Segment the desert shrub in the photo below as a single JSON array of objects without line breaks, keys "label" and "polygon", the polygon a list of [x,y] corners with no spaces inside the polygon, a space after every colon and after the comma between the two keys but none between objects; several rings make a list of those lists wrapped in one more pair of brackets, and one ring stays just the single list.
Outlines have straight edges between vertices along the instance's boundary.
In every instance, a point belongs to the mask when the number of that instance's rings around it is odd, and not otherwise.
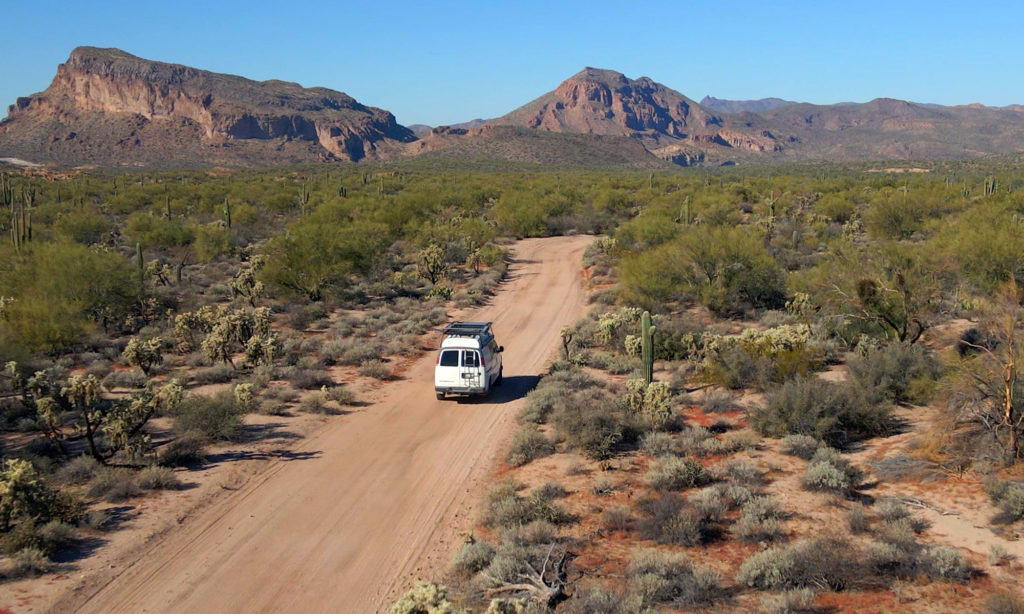
[{"label": "desert shrub", "polygon": [[552,442],[532,424],[528,424],[517,432],[512,441],[509,452],[506,457],[506,462],[513,467],[521,466],[530,462],[535,459],[552,454],[555,448]]},{"label": "desert shrub", "polygon": [[109,390],[116,388],[138,389],[144,387],[149,380],[143,373],[132,370],[116,370],[110,372],[103,378],[102,382],[103,386]]},{"label": "desert shrub", "polygon": [[780,442],[780,452],[784,454],[808,460],[813,457],[818,448],[823,444],[817,439],[808,435],[793,434],[784,436]]},{"label": "desert shrub", "polygon": [[34,519],[25,519],[5,534],[0,541],[4,553],[9,556],[14,556],[18,553],[27,550],[35,550],[49,557],[72,544],[76,540],[75,528],[69,524],[59,520],[52,520],[39,526]]},{"label": "desert shrub", "polygon": [[1005,548],[999,544],[992,544],[987,558],[989,564],[993,566],[1000,566],[1008,562],[1013,558]]},{"label": "desert shrub", "polygon": [[966,582],[971,574],[971,569],[961,554],[955,549],[947,546],[933,545],[923,549],[920,556],[921,560],[921,566],[927,576],[932,579],[938,579],[957,582]]},{"label": "desert shrub", "polygon": [[589,405],[567,404],[556,408],[551,417],[551,421],[557,432],[564,440],[569,447],[579,451],[589,458],[599,460],[611,457],[617,446],[635,434],[635,428],[631,420],[611,399],[604,397]]},{"label": "desert shrub", "polygon": [[111,467],[106,467],[98,472],[88,484],[86,490],[86,496],[93,498],[101,498],[109,502],[120,502],[139,495],[141,491],[135,479],[135,475],[131,470]]},{"label": "desert shrub", "polygon": [[1002,590],[991,594],[984,601],[985,610],[987,614],[1024,614],[1024,598],[1011,590]]},{"label": "desert shrub", "polygon": [[785,547],[774,548],[757,552],[741,564],[736,579],[741,584],[760,589],[784,589],[806,587],[818,587],[841,590],[862,576],[862,558],[856,547],[848,540],[836,537],[823,537],[801,540]]},{"label": "desert shrub", "polygon": [[468,577],[473,575],[486,568],[490,563],[495,553],[494,549],[484,541],[474,540],[465,543],[456,556],[453,562],[453,567],[456,572]]},{"label": "desert shrub", "polygon": [[362,340],[349,342],[348,346],[339,350],[334,347],[331,355],[333,363],[348,366],[357,366],[369,360],[379,359],[384,353],[384,346],[378,342]]},{"label": "desert shrub", "polygon": [[709,392],[704,398],[701,404],[701,408],[704,413],[722,413],[736,411],[738,407],[733,396],[726,392]]},{"label": "desert shrub", "polygon": [[709,568],[695,566],[685,554],[664,552],[659,550],[644,550],[637,553],[630,562],[626,574],[629,587],[643,599],[644,604],[652,606],[664,604],[670,604],[678,606],[700,606],[712,603],[722,596],[721,578],[717,573]]},{"label": "desert shrub", "polygon": [[689,502],[700,516],[711,522],[720,522],[727,512],[738,508],[747,503],[753,496],[750,490],[741,485],[729,483],[719,483],[702,489],[690,495]]},{"label": "desert shrub", "polygon": [[165,467],[191,467],[201,465],[206,461],[205,451],[206,437],[199,431],[185,431],[177,437],[163,446],[158,453],[157,460],[158,464]]},{"label": "desert shrub", "polygon": [[674,456],[659,457],[657,466],[650,468],[645,479],[648,486],[657,490],[680,490],[694,487],[704,484],[710,479],[706,470],[698,461],[691,459],[686,459]]},{"label": "desert shrub", "polygon": [[756,486],[762,484],[764,480],[761,470],[750,461],[744,459],[732,460],[714,467],[714,474],[718,479],[729,480],[741,484],[751,486]]},{"label": "desert shrub", "polygon": [[630,593],[613,592],[597,585],[584,585],[577,587],[572,598],[559,606],[559,611],[565,614],[641,614],[648,613],[650,609],[644,607],[640,596]]},{"label": "desert shrub", "polygon": [[96,459],[87,454],[83,454],[74,458],[69,461],[57,471],[57,479],[64,483],[74,485],[81,485],[91,480],[96,473],[102,466]]},{"label": "desert shrub", "polygon": [[856,534],[865,533],[871,527],[867,510],[863,504],[859,503],[854,503],[847,513],[847,521],[849,529]]},{"label": "desert shrub", "polygon": [[653,457],[659,457],[672,455],[676,453],[676,443],[674,438],[670,434],[659,431],[652,431],[642,436],[640,445],[640,449],[643,453]]},{"label": "desert shrub", "polygon": [[711,439],[715,439],[715,435],[708,428],[701,426],[692,426],[682,431],[679,435],[676,441],[676,448],[679,454],[699,456],[697,455],[704,455],[705,451],[714,444],[704,443]]},{"label": "desert shrub", "polygon": [[517,495],[517,485],[511,482],[507,482],[493,488],[487,500],[483,520],[485,525],[495,527],[510,528],[525,525],[537,520],[542,520],[554,523],[559,523],[568,520],[569,516],[558,504],[554,503],[550,497],[544,497],[543,493],[535,492],[525,497]]},{"label": "desert shrub", "polygon": [[358,374],[381,380],[389,380],[394,379],[394,375],[386,363],[377,359],[364,361],[358,368]]},{"label": "desert shrub", "polygon": [[895,499],[887,498],[878,502],[876,506],[876,513],[883,522],[890,523],[911,517],[910,509],[904,503]]},{"label": "desert shrub", "polygon": [[238,376],[238,372],[230,366],[225,364],[217,364],[212,366],[196,370],[193,375],[193,379],[197,385],[204,385],[226,383],[231,381]]},{"label": "desert shrub", "polygon": [[769,595],[762,598],[762,607],[767,614],[812,614],[818,610],[814,603],[817,594],[815,589],[808,587],[800,588],[781,591],[778,595]]},{"label": "desert shrub", "polygon": [[782,437],[789,434],[799,434],[811,436],[838,447],[865,437],[879,435],[888,431],[891,418],[891,406],[885,403],[879,404],[871,403],[854,385],[830,383],[814,377],[796,379],[785,383],[768,395],[764,407],[753,412],[750,417],[751,424],[760,434],[771,437]]},{"label": "desert shrub", "polygon": [[940,375],[937,361],[924,346],[893,343],[885,346],[872,347],[863,355],[856,355],[847,362],[852,379],[867,393],[868,399],[877,403],[885,401],[900,403],[923,402],[927,400],[924,393],[932,388],[927,382],[934,382]]},{"label": "desert shrub", "polygon": [[210,396],[192,395],[183,400],[175,410],[175,426],[180,432],[195,431],[212,440],[229,440],[237,435],[242,425],[242,413],[236,406],[235,398],[231,391],[223,391]]},{"label": "desert shrub", "polygon": [[733,527],[735,534],[743,540],[750,542],[774,541],[785,535],[780,522],[785,515],[771,496],[754,496],[741,507],[741,515]]},{"label": "desert shrub", "polygon": [[570,369],[551,373],[542,378],[536,387],[528,393],[525,407],[518,418],[520,422],[546,423],[554,409],[569,406],[585,406],[605,396],[603,384],[579,369]]},{"label": "desert shrub", "polygon": [[139,471],[136,477],[136,482],[139,488],[146,490],[173,490],[181,487],[181,482],[170,468],[159,466],[148,466]]},{"label": "desert shrub", "polygon": [[993,503],[1000,507],[1002,520],[1009,522],[1024,520],[1024,484],[1011,482],[997,479],[986,483],[986,491]]},{"label": "desert shrub", "polygon": [[602,523],[606,529],[614,531],[623,531],[628,530],[632,527],[633,519],[629,506],[625,505],[617,505],[604,510],[601,517]]},{"label": "desert shrub", "polygon": [[688,508],[676,493],[666,493],[657,499],[641,502],[641,509],[647,515],[636,522],[637,530],[643,538],[666,544],[675,544],[687,546],[699,545],[711,537],[712,529],[707,519],[701,516],[697,510]]},{"label": "desert shrub", "polygon": [[333,386],[334,383],[329,374],[325,371],[317,369],[310,369],[296,368],[288,374],[288,381],[293,384],[296,388],[304,390],[311,390],[326,386]]},{"label": "desert shrub", "polygon": [[356,404],[355,394],[350,390],[342,386],[333,386],[322,389],[325,395],[327,400],[332,401],[341,405],[352,405]]},{"label": "desert shrub", "polygon": [[38,549],[34,548],[28,548],[15,553],[11,559],[11,566],[8,576],[14,578],[39,576],[49,571],[54,566],[46,555]]},{"label": "desert shrub", "polygon": [[858,486],[863,476],[862,472],[839,454],[836,450],[829,448],[820,448],[812,458],[802,478],[802,486],[808,490],[829,492],[837,494],[849,494]]}]

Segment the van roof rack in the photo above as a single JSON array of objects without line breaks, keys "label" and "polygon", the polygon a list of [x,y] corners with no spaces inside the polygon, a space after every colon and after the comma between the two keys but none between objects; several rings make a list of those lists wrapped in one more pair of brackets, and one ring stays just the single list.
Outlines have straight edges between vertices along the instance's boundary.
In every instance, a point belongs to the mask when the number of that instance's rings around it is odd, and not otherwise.
[{"label": "van roof rack", "polygon": [[480,337],[490,334],[490,328],[493,322],[454,322],[446,327],[443,331],[446,336],[463,337]]}]

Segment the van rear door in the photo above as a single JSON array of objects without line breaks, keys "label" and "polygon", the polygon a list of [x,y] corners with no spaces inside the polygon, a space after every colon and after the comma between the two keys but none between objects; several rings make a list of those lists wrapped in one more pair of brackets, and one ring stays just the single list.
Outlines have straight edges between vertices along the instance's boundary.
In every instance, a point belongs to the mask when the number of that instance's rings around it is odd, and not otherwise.
[{"label": "van rear door", "polygon": [[437,365],[435,369],[435,388],[452,388],[461,386],[460,381],[460,377],[459,362],[461,350],[457,349],[445,349],[440,352]]}]

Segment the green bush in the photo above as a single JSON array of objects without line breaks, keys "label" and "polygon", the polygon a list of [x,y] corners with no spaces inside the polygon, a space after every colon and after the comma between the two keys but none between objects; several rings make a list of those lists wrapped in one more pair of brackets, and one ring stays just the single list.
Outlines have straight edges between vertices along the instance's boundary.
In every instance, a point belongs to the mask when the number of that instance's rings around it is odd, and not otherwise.
[{"label": "green bush", "polygon": [[453,562],[453,567],[456,572],[468,577],[473,575],[486,568],[490,563],[495,553],[494,549],[484,541],[475,540],[465,543],[457,554]]},{"label": "green bush", "polygon": [[687,546],[695,546],[705,542],[712,536],[712,527],[709,522],[698,510],[686,506],[682,498],[671,492],[662,495],[660,498],[641,502],[641,509],[646,515],[636,522],[637,530],[643,538],[666,544],[675,544]]},{"label": "green bush", "polygon": [[242,426],[242,413],[236,406],[234,395],[229,391],[223,391],[210,396],[192,395],[183,400],[175,410],[175,426],[181,432],[195,431],[212,440],[229,440],[237,436]]},{"label": "green bush", "polygon": [[862,555],[853,543],[843,538],[833,537],[803,539],[788,546],[757,552],[741,564],[736,579],[740,584],[759,589],[782,589],[806,587],[818,587],[841,590],[862,577],[864,564]]},{"label": "green bush", "polygon": [[709,480],[709,475],[700,463],[691,459],[685,459],[674,456],[663,456],[658,459],[658,464],[650,469],[647,474],[645,480],[648,486],[657,490],[679,490],[696,487],[705,483]]},{"label": "green bush", "polygon": [[206,437],[199,431],[185,431],[162,447],[157,455],[158,462],[161,466],[170,467],[189,467],[201,465],[206,461],[205,451]]},{"label": "green bush", "polygon": [[570,448],[577,450],[593,460],[600,460],[610,458],[619,444],[635,435],[636,430],[630,417],[609,398],[605,397],[590,405],[567,405],[556,408],[551,417],[551,421],[557,432]]},{"label": "green bush", "polygon": [[151,466],[141,469],[135,477],[136,483],[141,489],[148,490],[173,490],[181,487],[181,482],[170,468],[158,466]]},{"label": "green bush", "polygon": [[740,516],[733,528],[735,534],[742,540],[751,542],[774,541],[785,535],[781,525],[784,514],[775,501],[771,496],[763,495],[753,497],[742,506]]},{"label": "green bush", "polygon": [[510,449],[506,457],[506,462],[513,467],[518,467],[526,464],[537,458],[543,457],[552,454],[555,448],[552,442],[532,424],[528,424],[517,432],[512,441]]},{"label": "green bush", "polygon": [[780,444],[780,452],[784,454],[808,460],[813,457],[816,452],[823,444],[817,439],[808,435],[795,434],[782,437]]},{"label": "green bush", "polygon": [[808,490],[829,492],[837,494],[848,494],[855,490],[863,477],[862,472],[851,464],[835,450],[830,448],[820,448],[812,458],[801,480],[802,486]]},{"label": "green bush", "polygon": [[984,604],[987,614],[1024,614],[1024,598],[1011,590],[1001,590],[989,595],[985,600]]},{"label": "green bush", "polygon": [[760,434],[771,437],[781,437],[792,434],[808,435],[834,446],[841,447],[862,438],[884,434],[890,429],[892,407],[887,403],[877,404],[870,402],[854,385],[831,383],[814,377],[796,379],[785,383],[767,396],[764,407],[755,410],[751,415],[751,424]]},{"label": "green bush", "polygon": [[893,343],[888,345],[870,348],[865,355],[852,357],[847,363],[852,378],[866,393],[869,400],[878,403],[885,401],[899,403],[918,403],[928,401],[920,394],[933,388],[925,382],[934,382],[940,375],[937,362],[924,346]]},{"label": "green bush", "polygon": [[664,552],[659,550],[643,550],[636,554],[628,565],[626,574],[629,587],[642,598],[645,605],[653,606],[667,604],[684,607],[705,606],[714,602],[723,596],[720,576],[710,568],[695,566],[685,554]]},{"label": "green bush", "polygon": [[93,498],[101,498],[109,502],[121,502],[141,494],[141,490],[136,481],[134,473],[129,469],[106,467],[95,475],[86,487],[86,496]]},{"label": "green bush", "polygon": [[394,375],[386,363],[378,359],[372,359],[362,363],[357,370],[360,375],[362,375],[385,381],[394,379]]},{"label": "green bush", "polygon": [[1014,483],[1004,480],[997,479],[989,482],[985,485],[986,491],[993,503],[1000,507],[1002,519],[1008,522],[1014,522],[1024,519],[1024,483]]},{"label": "green bush", "polygon": [[509,528],[523,526],[539,520],[555,523],[566,522],[569,518],[568,514],[557,504],[552,501],[553,497],[547,496],[542,492],[535,492],[523,498],[517,494],[518,486],[510,481],[493,488],[487,500],[483,521],[486,526]]}]

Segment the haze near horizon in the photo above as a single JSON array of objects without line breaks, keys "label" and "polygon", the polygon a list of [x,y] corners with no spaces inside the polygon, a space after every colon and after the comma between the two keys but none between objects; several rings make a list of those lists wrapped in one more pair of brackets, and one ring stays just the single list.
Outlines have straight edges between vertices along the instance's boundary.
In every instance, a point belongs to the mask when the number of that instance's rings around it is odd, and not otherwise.
[{"label": "haze near horizon", "polygon": [[552,89],[585,66],[613,69],[633,78],[647,76],[694,99],[710,96],[735,100],[775,97],[821,104],[865,101],[881,97],[948,105],[979,103],[996,106],[1024,103],[1024,84],[1010,79],[1005,67],[1016,65],[1024,54],[1015,44],[1015,26],[1024,16],[1024,5],[998,1],[966,15],[963,5],[950,2],[862,3],[853,8],[805,1],[779,3],[737,2],[727,6],[652,2],[632,10],[611,3],[571,2],[555,5],[530,0],[512,5],[449,1],[430,4],[395,3],[388,7],[310,2],[283,14],[279,4],[264,1],[146,5],[124,2],[66,4],[46,0],[29,4],[9,3],[1,9],[11,25],[0,42],[0,55],[8,60],[0,87],[0,105],[45,89],[72,49],[80,45],[120,48],[137,56],[260,80],[280,79],[341,90],[365,104],[393,111],[399,123],[437,125],[500,116]]}]

